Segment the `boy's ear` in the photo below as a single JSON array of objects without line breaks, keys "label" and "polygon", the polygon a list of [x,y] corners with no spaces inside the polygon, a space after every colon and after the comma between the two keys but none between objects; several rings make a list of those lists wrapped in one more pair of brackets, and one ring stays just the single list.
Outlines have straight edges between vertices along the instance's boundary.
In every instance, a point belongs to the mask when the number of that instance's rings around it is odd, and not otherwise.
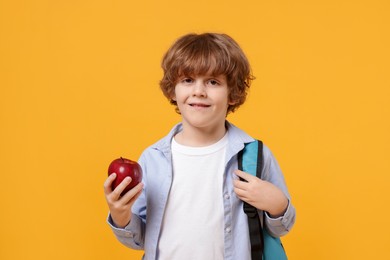
[{"label": "boy's ear", "polygon": [[228,105],[233,105],[237,104],[237,101],[230,101],[229,100]]}]

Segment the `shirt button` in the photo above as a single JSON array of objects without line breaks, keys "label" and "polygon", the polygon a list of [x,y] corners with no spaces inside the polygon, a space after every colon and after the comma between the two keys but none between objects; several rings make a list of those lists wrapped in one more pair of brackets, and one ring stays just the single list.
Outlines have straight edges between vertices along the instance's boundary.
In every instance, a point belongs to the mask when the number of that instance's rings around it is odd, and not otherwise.
[{"label": "shirt button", "polygon": [[226,227],[228,228],[225,228],[226,233],[230,233],[231,232],[231,228],[230,227]]},{"label": "shirt button", "polygon": [[227,192],[224,196],[224,198],[228,200],[229,198],[230,200],[230,196]]}]

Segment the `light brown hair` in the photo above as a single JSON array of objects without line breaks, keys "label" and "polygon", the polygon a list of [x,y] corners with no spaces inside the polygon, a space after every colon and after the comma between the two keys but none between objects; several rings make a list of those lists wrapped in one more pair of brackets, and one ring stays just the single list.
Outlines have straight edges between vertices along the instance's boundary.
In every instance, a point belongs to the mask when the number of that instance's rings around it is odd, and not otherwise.
[{"label": "light brown hair", "polygon": [[171,98],[174,96],[175,87],[180,77],[185,76],[191,76],[211,74],[216,76],[221,75],[226,76],[229,93],[229,102],[235,103],[228,107],[227,113],[235,111],[238,107],[244,103],[251,83],[254,78],[251,73],[250,65],[247,58],[236,41],[226,34],[210,33],[204,33],[202,34],[188,34],[181,37],[171,46],[163,57],[161,66],[164,73],[162,80],[160,82],[160,87],[164,94],[172,104],[176,106],[176,110],[179,114],[176,101]]}]

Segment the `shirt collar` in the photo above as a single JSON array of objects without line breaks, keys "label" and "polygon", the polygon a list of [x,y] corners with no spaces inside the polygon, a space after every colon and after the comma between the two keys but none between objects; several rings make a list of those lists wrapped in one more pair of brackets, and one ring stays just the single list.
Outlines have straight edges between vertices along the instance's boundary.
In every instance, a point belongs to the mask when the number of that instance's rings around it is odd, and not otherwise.
[{"label": "shirt collar", "polygon": [[[255,140],[243,131],[227,121],[225,122],[228,132],[228,139],[229,141],[227,154],[229,157],[235,154],[239,151],[243,149],[245,144],[255,141]],[[178,123],[170,130],[169,134],[153,145],[152,144],[152,148],[159,150],[164,153],[169,158],[171,154],[171,143],[172,139],[176,134],[182,130],[182,123]]]}]

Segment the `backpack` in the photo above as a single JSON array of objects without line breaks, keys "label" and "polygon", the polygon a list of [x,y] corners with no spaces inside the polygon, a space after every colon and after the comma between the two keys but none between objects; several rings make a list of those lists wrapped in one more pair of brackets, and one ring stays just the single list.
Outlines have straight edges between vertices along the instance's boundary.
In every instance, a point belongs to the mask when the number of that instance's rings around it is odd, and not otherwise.
[{"label": "backpack", "polygon": [[[264,217],[265,213],[262,211],[258,211],[256,208],[245,202],[244,203],[243,208],[248,218],[249,231],[250,235],[252,260],[260,259],[265,260],[285,260],[287,257],[281,241],[279,237],[274,237],[269,234],[266,228],[261,226],[260,217],[261,217],[265,225],[265,221]],[[245,148],[238,153],[238,168],[243,171],[259,178],[261,178],[263,163],[263,143],[259,140],[245,144]],[[259,212],[260,212],[261,216],[259,216]]]}]

